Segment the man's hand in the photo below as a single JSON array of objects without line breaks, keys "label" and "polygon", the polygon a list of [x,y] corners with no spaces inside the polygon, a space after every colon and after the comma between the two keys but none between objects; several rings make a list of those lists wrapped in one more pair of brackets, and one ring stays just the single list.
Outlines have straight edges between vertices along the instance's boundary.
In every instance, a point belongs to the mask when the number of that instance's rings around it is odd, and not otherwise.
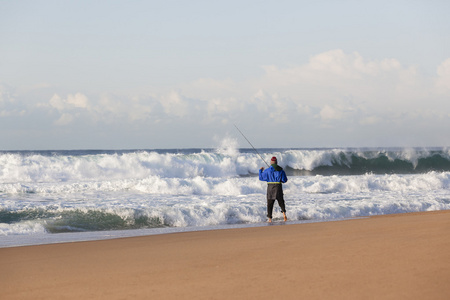
[{"label": "man's hand", "polygon": [[263,168],[262,166],[260,170],[264,171],[264,166]]}]

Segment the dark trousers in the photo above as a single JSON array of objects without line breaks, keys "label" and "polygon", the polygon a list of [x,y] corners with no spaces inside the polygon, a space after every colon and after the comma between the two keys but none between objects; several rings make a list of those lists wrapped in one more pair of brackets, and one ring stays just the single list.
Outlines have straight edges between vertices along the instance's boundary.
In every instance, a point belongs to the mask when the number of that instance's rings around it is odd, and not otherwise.
[{"label": "dark trousers", "polygon": [[267,191],[267,217],[271,219],[272,217],[273,208],[275,200],[277,200],[282,212],[286,212],[285,207],[285,203],[283,195],[282,185],[281,183],[279,184],[268,184]]}]

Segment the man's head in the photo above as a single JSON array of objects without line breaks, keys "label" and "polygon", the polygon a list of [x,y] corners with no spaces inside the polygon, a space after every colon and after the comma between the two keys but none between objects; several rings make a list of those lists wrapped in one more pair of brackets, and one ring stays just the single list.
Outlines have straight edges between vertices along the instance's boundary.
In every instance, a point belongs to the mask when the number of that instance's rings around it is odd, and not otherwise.
[{"label": "man's head", "polygon": [[274,155],[274,157],[272,157],[271,162],[271,164],[277,164],[277,159]]}]

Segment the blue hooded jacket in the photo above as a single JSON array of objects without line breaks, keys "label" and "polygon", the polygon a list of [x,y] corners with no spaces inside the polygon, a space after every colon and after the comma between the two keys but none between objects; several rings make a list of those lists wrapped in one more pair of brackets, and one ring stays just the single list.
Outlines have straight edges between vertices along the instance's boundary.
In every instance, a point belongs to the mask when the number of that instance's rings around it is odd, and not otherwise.
[{"label": "blue hooded jacket", "polygon": [[259,180],[263,181],[267,181],[269,183],[284,183],[288,181],[285,171],[279,166],[275,164],[273,164],[268,168],[264,170],[264,171],[260,169],[259,172]]}]

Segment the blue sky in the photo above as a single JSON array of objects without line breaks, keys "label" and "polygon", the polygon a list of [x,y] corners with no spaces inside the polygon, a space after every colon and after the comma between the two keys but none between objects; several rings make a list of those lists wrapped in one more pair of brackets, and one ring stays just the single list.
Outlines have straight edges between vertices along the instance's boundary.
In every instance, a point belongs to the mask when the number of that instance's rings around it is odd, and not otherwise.
[{"label": "blue sky", "polygon": [[235,122],[257,147],[311,147],[450,146],[450,106],[450,2],[446,1],[87,1],[39,1],[0,1],[0,149],[110,149],[215,147],[228,136],[237,139],[241,147],[249,147],[234,127]]}]

